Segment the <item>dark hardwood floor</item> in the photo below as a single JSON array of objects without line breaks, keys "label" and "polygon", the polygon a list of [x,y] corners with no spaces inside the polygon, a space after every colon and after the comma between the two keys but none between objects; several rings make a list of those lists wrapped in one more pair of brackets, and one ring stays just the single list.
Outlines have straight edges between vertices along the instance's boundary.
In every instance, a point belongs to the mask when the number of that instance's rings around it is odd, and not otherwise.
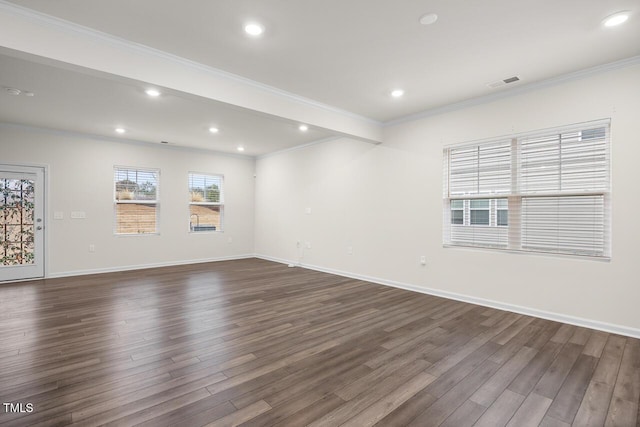
[{"label": "dark hardwood floor", "polygon": [[[0,426],[116,425],[171,426],[305,426],[512,426],[637,426],[640,389],[640,340],[415,293],[256,259],[0,285]],[[5,412],[9,409],[28,411],[27,403],[32,404],[32,412]]]}]

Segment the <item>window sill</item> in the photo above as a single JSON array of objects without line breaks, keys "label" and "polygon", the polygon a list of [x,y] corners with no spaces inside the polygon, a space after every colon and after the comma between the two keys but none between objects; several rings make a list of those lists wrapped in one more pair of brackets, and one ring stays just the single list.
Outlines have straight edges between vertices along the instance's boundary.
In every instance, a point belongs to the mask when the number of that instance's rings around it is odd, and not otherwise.
[{"label": "window sill", "polygon": [[519,250],[497,247],[469,246],[465,245],[447,244],[443,244],[443,248],[448,249],[458,249],[476,251],[485,251],[497,253],[505,253],[521,255],[529,255],[556,258],[561,258],[579,260],[584,260],[604,262],[611,262],[611,256],[599,256],[561,253],[556,253],[536,251],[526,250]]}]

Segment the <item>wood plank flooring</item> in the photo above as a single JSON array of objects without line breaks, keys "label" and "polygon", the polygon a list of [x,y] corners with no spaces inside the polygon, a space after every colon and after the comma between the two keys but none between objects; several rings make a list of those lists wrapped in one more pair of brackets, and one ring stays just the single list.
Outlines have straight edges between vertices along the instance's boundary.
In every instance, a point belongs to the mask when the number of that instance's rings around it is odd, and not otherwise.
[{"label": "wood plank flooring", "polygon": [[[640,395],[640,340],[416,293],[256,259],[242,260],[0,285],[0,419],[0,426],[239,426],[471,426],[481,427],[561,426],[637,426]],[[33,405],[33,412],[26,412],[26,403]]]}]

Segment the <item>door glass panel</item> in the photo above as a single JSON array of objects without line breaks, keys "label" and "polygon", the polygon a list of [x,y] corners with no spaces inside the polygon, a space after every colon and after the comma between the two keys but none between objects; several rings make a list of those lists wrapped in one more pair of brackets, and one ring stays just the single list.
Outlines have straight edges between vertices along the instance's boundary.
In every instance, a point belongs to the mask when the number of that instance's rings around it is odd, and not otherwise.
[{"label": "door glass panel", "polygon": [[6,179],[0,179],[0,266],[25,265],[30,265],[35,263],[34,240],[34,195],[35,181],[28,179]]}]

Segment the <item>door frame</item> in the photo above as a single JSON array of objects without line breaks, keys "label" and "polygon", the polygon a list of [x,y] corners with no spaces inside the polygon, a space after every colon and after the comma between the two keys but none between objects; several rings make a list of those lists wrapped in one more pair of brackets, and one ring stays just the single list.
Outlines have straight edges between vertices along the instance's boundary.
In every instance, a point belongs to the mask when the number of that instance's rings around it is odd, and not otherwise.
[{"label": "door frame", "polygon": [[44,228],[42,235],[42,276],[22,279],[12,279],[4,281],[0,281],[0,285],[8,283],[36,280],[41,280],[48,277],[49,267],[49,247],[48,243],[50,239],[48,214],[49,210],[49,165],[34,163],[17,163],[1,162],[0,169],[4,169],[9,171],[13,170],[17,172],[34,173],[33,169],[39,169],[42,174],[42,189],[43,193],[42,198],[42,223]]}]

